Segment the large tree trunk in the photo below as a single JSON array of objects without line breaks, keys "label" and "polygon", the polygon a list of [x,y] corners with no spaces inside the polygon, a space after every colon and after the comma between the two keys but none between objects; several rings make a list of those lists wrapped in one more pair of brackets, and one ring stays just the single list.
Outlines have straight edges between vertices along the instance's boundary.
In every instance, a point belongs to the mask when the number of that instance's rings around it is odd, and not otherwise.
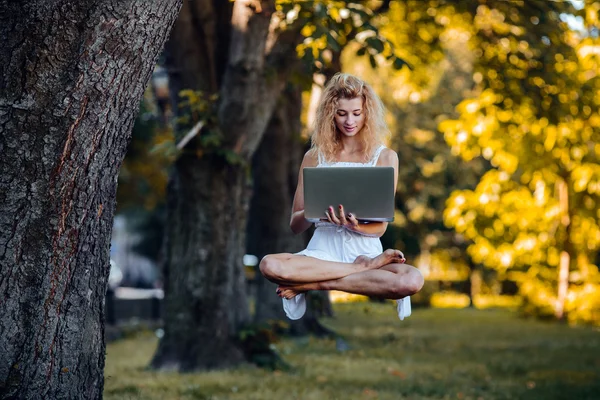
[{"label": "large tree trunk", "polygon": [[4,38],[0,51],[0,368],[0,398],[102,398],[105,344],[104,346],[104,300],[109,269],[109,247],[115,202],[117,174],[124,155],[139,103],[157,58],[180,6],[179,0],[129,1],[25,1],[0,3],[0,37]]},{"label": "large tree trunk", "polygon": [[243,168],[226,164],[223,160],[210,157],[199,159],[191,155],[180,158],[175,165],[176,170],[169,184],[167,204],[168,212],[165,287],[166,291],[164,315],[165,333],[152,363],[156,368],[185,371],[201,368],[205,369],[226,367],[241,362],[244,357],[234,338],[237,328],[249,320],[244,277],[240,264],[243,255],[247,189],[245,183],[246,173]]},{"label": "large tree trunk", "polygon": [[[164,266],[166,294],[165,333],[152,362],[153,367],[161,369],[191,370],[228,367],[243,360],[242,348],[236,337],[239,327],[250,320],[242,261],[245,248],[246,215],[249,192],[247,177],[250,160],[261,138],[285,81],[278,71],[285,71],[285,59],[295,59],[295,43],[277,40],[278,44],[268,49],[267,42],[273,33],[270,29],[270,21],[274,8],[274,0],[262,1],[239,0],[234,3],[203,0],[194,2],[187,1],[174,30],[174,38],[167,47],[167,66],[175,91],[190,89],[219,94],[218,126],[212,128],[219,131],[223,139],[219,149],[203,149],[199,152],[200,141],[192,140],[176,163],[168,186],[166,261]],[[224,62],[222,54],[230,37],[229,49]],[[196,42],[197,34],[202,38],[195,47],[188,44]]]}]

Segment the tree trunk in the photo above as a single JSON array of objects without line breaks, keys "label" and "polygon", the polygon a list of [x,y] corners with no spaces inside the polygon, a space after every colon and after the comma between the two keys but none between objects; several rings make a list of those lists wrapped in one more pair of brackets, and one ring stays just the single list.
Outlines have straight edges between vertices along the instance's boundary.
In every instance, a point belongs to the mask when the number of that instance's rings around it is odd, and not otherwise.
[{"label": "tree trunk", "polygon": [[115,202],[117,177],[140,101],[156,60],[180,6],[179,0],[131,1],[73,1],[51,2],[30,0],[0,4],[0,37],[4,38],[0,52],[0,266],[0,398],[102,398],[105,344],[104,346],[104,300],[109,270],[109,247]]},{"label": "tree trunk", "polygon": [[475,299],[481,294],[481,290],[483,281],[483,277],[482,270],[475,265],[469,260],[470,271],[468,283],[468,287],[470,303],[470,307],[475,307]]},{"label": "tree trunk", "polygon": [[[295,252],[302,250],[306,245],[306,235],[294,235],[290,228],[291,206],[297,185],[298,173],[306,147],[300,136],[301,129],[302,89],[294,85],[288,85],[280,100],[253,160],[252,170],[253,174],[253,194],[250,206],[248,227],[247,252],[261,258],[270,253]],[[297,336],[312,334],[319,336],[331,334],[330,330],[319,324],[318,317],[325,315],[332,315],[328,292],[313,292],[309,294],[306,314],[302,319],[290,322],[290,334]],[[282,301],[275,293],[276,285],[268,281],[259,273],[257,279],[255,323],[261,323],[271,320],[287,320],[282,308]]]},{"label": "tree trunk", "polygon": [[179,158],[169,185],[167,204],[168,211],[165,289],[165,335],[152,362],[153,367],[171,370],[190,370],[228,367],[242,361],[244,357],[234,338],[237,328],[249,319],[243,271],[240,266],[243,253],[247,189],[245,185],[246,171],[239,166],[233,166],[215,158],[197,158],[191,155]]},{"label": "tree trunk", "polygon": [[[294,235],[290,228],[291,206],[297,183],[297,176],[303,155],[303,145],[300,137],[301,127],[300,115],[302,106],[301,87],[289,85],[281,97],[278,105],[264,134],[260,145],[253,157],[252,169],[253,181],[253,193],[250,205],[248,225],[247,252],[256,256],[260,259],[269,253],[298,252],[304,247],[304,239],[302,235]],[[275,294],[276,286],[257,273],[256,310],[254,321],[260,323],[270,320],[285,320],[281,299]]]},{"label": "tree trunk", "polygon": [[558,272],[558,282],[557,299],[555,305],[555,317],[561,321],[564,317],[564,310],[568,292],[572,247],[571,240],[571,222],[569,210],[569,195],[568,191],[569,186],[565,180],[560,180],[557,184],[558,195],[561,213],[561,224],[564,230],[564,237],[563,250],[560,255],[560,262]]},{"label": "tree trunk", "polygon": [[[274,10],[274,1],[239,0],[234,3],[200,0],[196,2],[187,1],[174,29],[174,38],[167,47],[167,68],[173,84],[171,90],[191,89],[213,94],[218,90],[219,100],[217,116],[218,126],[210,128],[221,133],[222,141],[218,149],[201,148],[201,141],[193,140],[184,149],[174,168],[167,191],[166,261],[164,267],[166,295],[165,300],[165,334],[152,361],[152,366],[159,369],[196,370],[229,367],[242,361],[244,357],[240,342],[236,337],[239,327],[250,320],[242,258],[244,253],[248,195],[248,166],[262,136],[285,81],[286,61],[295,60],[295,43],[277,40],[278,45],[267,49],[267,39],[271,38],[270,20]],[[225,43],[230,37],[229,50],[224,53]],[[189,46],[197,41],[200,34],[200,45]]]}]

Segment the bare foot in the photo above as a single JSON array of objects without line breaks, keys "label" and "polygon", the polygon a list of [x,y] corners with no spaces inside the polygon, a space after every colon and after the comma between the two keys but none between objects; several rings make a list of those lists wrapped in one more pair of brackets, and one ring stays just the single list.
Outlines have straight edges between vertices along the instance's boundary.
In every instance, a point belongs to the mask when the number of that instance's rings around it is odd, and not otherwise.
[{"label": "bare foot", "polygon": [[299,294],[304,292],[302,291],[297,290],[292,287],[280,286],[279,285],[276,291],[277,295],[282,298],[291,299],[298,295]]},{"label": "bare foot", "polygon": [[359,256],[355,259],[354,263],[361,264],[368,270],[381,268],[383,266],[393,263],[403,263],[406,261],[402,252],[398,250],[392,249],[388,249],[378,256],[373,258],[365,256]]}]

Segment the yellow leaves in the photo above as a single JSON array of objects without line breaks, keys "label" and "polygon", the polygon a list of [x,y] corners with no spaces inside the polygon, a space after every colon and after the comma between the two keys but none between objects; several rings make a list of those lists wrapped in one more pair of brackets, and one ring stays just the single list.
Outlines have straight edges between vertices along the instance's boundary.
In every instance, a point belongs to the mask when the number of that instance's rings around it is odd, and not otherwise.
[{"label": "yellow leaves", "polygon": [[586,217],[578,216],[572,221],[575,234],[572,235],[573,244],[583,252],[596,252],[600,246],[600,228],[597,223],[595,217]]},{"label": "yellow leaves", "polygon": [[416,206],[409,211],[408,216],[411,221],[418,223],[422,221],[425,217],[426,216],[427,208],[424,204],[417,204]]},{"label": "yellow leaves", "polygon": [[596,113],[592,114],[589,119],[588,121],[591,126],[596,128],[600,128],[600,114]]},{"label": "yellow leaves", "polygon": [[521,233],[517,238],[514,243],[514,247],[518,252],[522,251],[526,252],[531,251],[537,246],[537,236],[525,233]]},{"label": "yellow leaves", "polygon": [[480,109],[480,103],[478,99],[468,99],[470,100],[465,100],[463,101],[457,106],[457,110],[462,113],[467,114],[473,114],[477,113]]},{"label": "yellow leaves", "polygon": [[424,27],[422,27],[418,29],[417,33],[420,38],[425,42],[427,43],[431,43],[434,39],[433,35],[432,34],[429,30]]},{"label": "yellow leaves", "polygon": [[505,123],[509,122],[512,118],[513,116],[513,112],[510,110],[499,110],[498,112],[497,110],[496,116],[499,122]]},{"label": "yellow leaves", "polygon": [[544,141],[544,147],[547,152],[548,152],[553,149],[554,146],[556,142],[557,136],[557,130],[555,126],[551,126],[545,129],[545,131],[546,137]]},{"label": "yellow leaves", "polygon": [[311,37],[316,30],[316,26],[311,24],[307,24],[302,28],[301,33],[304,37]]},{"label": "yellow leaves", "polygon": [[415,265],[418,265],[425,278],[428,280],[461,281],[468,279],[470,269],[461,253],[453,251],[455,249],[437,249],[429,253],[422,253],[415,261]]},{"label": "yellow leaves", "polygon": [[595,194],[600,195],[600,165],[590,163],[586,163],[575,168],[572,173],[573,187],[576,192],[581,192],[586,191],[591,194]]},{"label": "yellow leaves", "polygon": [[534,77],[530,80],[534,83],[533,84],[541,88],[542,87],[546,84],[546,83],[542,77],[537,76],[535,77]]},{"label": "yellow leaves", "polygon": [[514,155],[508,152],[504,151],[498,151],[494,156],[491,161],[492,165],[496,167],[500,168],[509,173],[512,174],[515,172],[519,164],[519,159]]},{"label": "yellow leaves", "polygon": [[405,139],[406,143],[413,145],[417,147],[422,147],[428,143],[434,140],[436,133],[431,130],[413,129],[406,135]]}]

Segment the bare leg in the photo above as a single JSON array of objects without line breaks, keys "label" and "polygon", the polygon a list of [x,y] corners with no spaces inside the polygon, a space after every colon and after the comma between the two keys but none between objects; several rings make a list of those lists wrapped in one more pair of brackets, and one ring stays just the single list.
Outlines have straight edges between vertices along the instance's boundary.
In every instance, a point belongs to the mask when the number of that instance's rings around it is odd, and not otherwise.
[{"label": "bare leg", "polygon": [[260,269],[264,276],[272,282],[289,286],[298,284],[311,283],[334,280],[358,273],[377,269],[392,263],[400,263],[404,261],[402,253],[398,250],[388,249],[379,256],[372,258],[360,256],[352,263],[334,262],[322,260],[311,257],[286,253],[281,254],[267,255],[261,260]]},{"label": "bare leg", "polygon": [[370,270],[356,273],[337,279],[325,281],[286,286],[282,285],[278,288],[279,296],[290,299],[294,297],[298,294],[310,290],[338,290],[361,295],[380,297],[391,299],[398,299],[415,294],[422,288],[424,280],[419,270],[409,265],[403,264],[389,264],[375,270]]}]

